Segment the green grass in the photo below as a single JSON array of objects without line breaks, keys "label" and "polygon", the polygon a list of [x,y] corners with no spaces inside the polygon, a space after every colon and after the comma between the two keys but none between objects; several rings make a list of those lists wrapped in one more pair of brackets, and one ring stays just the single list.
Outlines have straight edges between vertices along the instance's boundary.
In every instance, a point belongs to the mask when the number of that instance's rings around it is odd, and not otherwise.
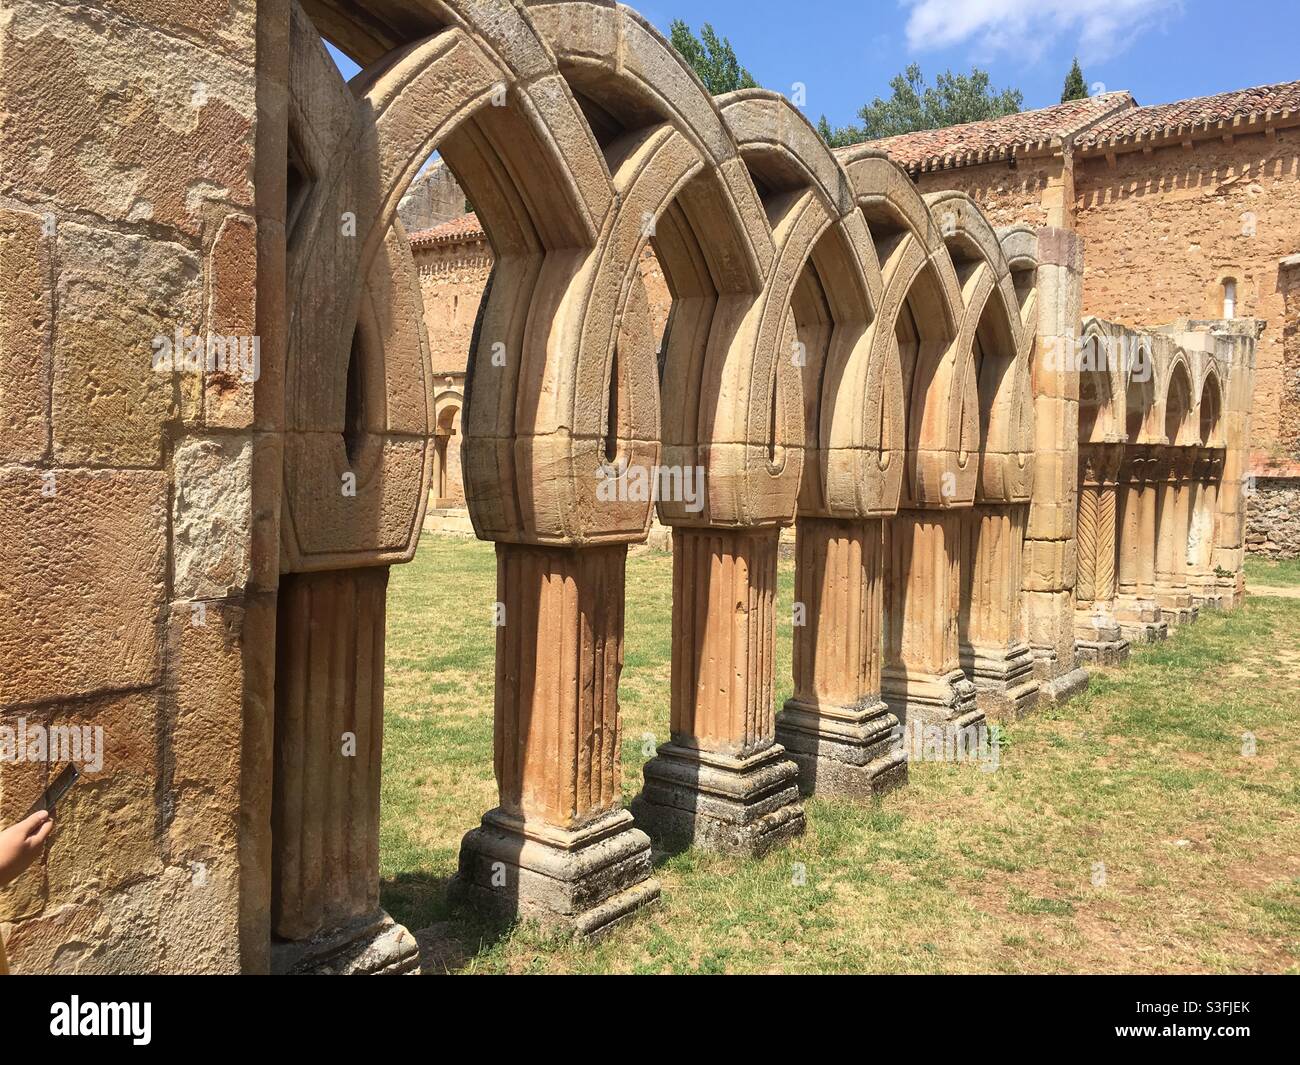
[{"label": "green grass", "polygon": [[1280,587],[1289,586],[1300,586],[1300,559],[1279,561],[1275,562],[1255,556],[1248,556],[1245,561],[1245,571],[1248,585]]},{"label": "green grass", "polygon": [[[997,773],[950,765],[914,765],[909,786],[876,803],[811,800],[805,838],[756,862],[691,852],[658,858],[663,903],[595,944],[548,939],[529,926],[500,929],[446,899],[461,837],[496,800],[492,761],[494,559],[489,544],[428,536],[414,563],[394,569],[390,583],[381,859],[383,905],[411,929],[435,928],[422,942],[429,968],[469,972],[1300,972],[1300,605],[1300,600],[1256,598],[1235,614],[1208,615],[1161,645],[1139,650],[1128,667],[1098,671],[1088,694],[1010,726]],[[643,551],[628,560],[626,652],[621,694],[625,799],[637,794],[646,753],[667,736],[671,558]],[[791,564],[782,563],[778,698],[789,694]]]}]

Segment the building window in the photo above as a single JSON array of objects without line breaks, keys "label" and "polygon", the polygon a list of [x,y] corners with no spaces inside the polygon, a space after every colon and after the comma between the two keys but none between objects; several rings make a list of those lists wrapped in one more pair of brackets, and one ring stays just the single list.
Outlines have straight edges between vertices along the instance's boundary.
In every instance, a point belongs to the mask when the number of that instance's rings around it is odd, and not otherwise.
[{"label": "building window", "polygon": [[1223,286],[1223,309],[1222,318],[1227,319],[1235,318],[1236,307],[1237,285],[1235,279],[1224,279]]}]

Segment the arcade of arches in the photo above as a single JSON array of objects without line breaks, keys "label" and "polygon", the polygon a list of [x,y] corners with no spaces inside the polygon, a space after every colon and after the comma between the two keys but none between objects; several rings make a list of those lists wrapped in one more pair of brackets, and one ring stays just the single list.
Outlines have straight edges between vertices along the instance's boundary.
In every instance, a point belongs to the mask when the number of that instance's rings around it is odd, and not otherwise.
[{"label": "arcade of arches", "polygon": [[[921,194],[886,156],[863,147],[831,153],[792,104],[760,89],[712,99],[666,43],[635,11],[606,2],[461,0],[238,0],[222,15],[17,1],[5,26],[7,136],[0,218],[0,430],[3,543],[19,564],[0,597],[1,715],[33,722],[104,725],[107,768],[82,794],[77,841],[3,902],[11,955],[20,970],[405,971],[417,964],[413,938],[379,908],[378,830],[387,572],[414,555],[427,506],[446,503],[457,455],[474,531],[497,546],[498,602],[466,606],[496,617],[495,768],[500,802],[462,842],[459,888],[478,905],[586,933],[600,932],[658,898],[649,835],[757,856],[804,831],[807,792],[868,797],[907,783],[899,727],[915,721],[957,729],[1023,714],[1086,686],[1085,659],[1105,659],[1242,596],[1242,492],[1255,338],[1251,322],[1187,322],[1139,333],[1080,318],[1083,244],[1065,230],[994,229],[963,193]],[[494,259],[468,343],[464,408],[446,401],[446,368],[433,365],[412,249],[396,213],[405,189],[436,150],[475,204]],[[671,728],[630,811],[620,804],[618,683],[623,656],[624,559],[658,515],[673,535]],[[793,525],[796,543],[795,696],[780,708],[773,699],[778,535]],[[0,819],[12,821],[44,784],[44,766],[0,766]],[[698,494],[607,492],[611,471],[700,478]],[[640,267],[651,247],[672,298],[665,333],[657,337]],[[151,71],[132,107],[110,106],[123,66]],[[158,365],[156,340],[174,338],[197,362]],[[321,37],[364,68],[344,84]],[[235,362],[227,343],[255,336],[259,363]]]}]

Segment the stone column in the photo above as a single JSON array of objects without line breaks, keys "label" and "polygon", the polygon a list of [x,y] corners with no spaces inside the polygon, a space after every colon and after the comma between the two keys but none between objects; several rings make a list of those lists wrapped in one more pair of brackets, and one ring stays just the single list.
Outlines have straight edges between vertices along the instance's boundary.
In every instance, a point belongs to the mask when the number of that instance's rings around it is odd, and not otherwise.
[{"label": "stone column", "polygon": [[986,714],[976,706],[976,688],[961,669],[958,636],[959,615],[961,608],[960,563],[962,513],[957,511],[905,510],[885,523],[885,660],[882,672],[882,690],[885,701],[906,728],[914,722],[965,727],[981,724]]},{"label": "stone column", "polygon": [[1171,624],[1183,624],[1194,620],[1195,613],[1187,583],[1187,562],[1188,500],[1186,490],[1187,479],[1190,473],[1187,464],[1188,448],[1164,447],[1159,450],[1159,499],[1155,580],[1155,598]]},{"label": "stone column", "polygon": [[1156,532],[1158,507],[1157,480],[1159,476],[1158,463],[1148,446],[1128,445],[1124,461],[1128,483],[1121,530],[1120,567],[1120,586],[1115,611],[1123,636],[1131,642],[1145,643],[1165,639],[1168,634],[1168,625],[1155,599]]},{"label": "stone column", "polygon": [[1040,684],[1034,670],[1033,654],[1023,635],[1023,546],[1028,507],[1024,505],[977,505],[973,510],[961,512],[963,574],[959,656],[963,670],[976,686],[976,705],[990,717],[1011,721],[1024,715],[1037,704]]},{"label": "stone column", "polygon": [[1116,665],[1128,659],[1129,647],[1116,616],[1116,602],[1119,592],[1117,558],[1119,554],[1119,477],[1124,448],[1117,444],[1092,444],[1081,447],[1078,530],[1079,558],[1079,580],[1077,592],[1077,632],[1080,656],[1086,660]]},{"label": "stone column", "polygon": [[1038,251],[1040,264],[1038,272],[1039,325],[1032,372],[1036,422],[1041,439],[1047,430],[1054,430],[1036,453],[1034,485],[1025,540],[1024,610],[1027,635],[1040,685],[1040,698],[1056,702],[1086,688],[1089,674],[1079,666],[1075,634],[1076,541],[1079,403],[1078,361],[1075,355],[1082,304],[1083,241],[1074,232],[1050,228],[1039,230]]},{"label": "stone column", "polygon": [[774,687],[778,527],[741,528],[674,528],[673,648],[671,694],[671,739],[645,767],[645,787],[634,808],[637,817],[663,838],[684,840],[708,849],[756,856],[804,831],[805,821],[798,790],[799,768],[775,739]]},{"label": "stone column", "polygon": [[653,877],[649,840],[621,807],[620,729],[617,692],[623,657],[625,545],[579,548],[497,544],[497,633],[494,762],[500,802],[461,843],[460,886],[485,905],[504,915],[534,919],[545,926],[586,935],[598,932],[659,897],[659,882]]},{"label": "stone column", "polygon": [[807,793],[865,796],[880,794],[907,781],[907,757],[897,742],[899,722],[881,698],[883,522],[876,520],[845,520],[801,516],[797,523],[793,668],[795,691],[776,718],[776,738],[800,768],[800,789]]},{"label": "stone column", "polygon": [[280,586],[277,648],[272,837],[272,972],[407,973],[419,964],[415,939],[391,920],[379,905],[379,832],[387,567],[284,576]]},{"label": "stone column", "polygon": [[1191,568],[1189,582],[1194,601],[1199,606],[1211,609],[1220,609],[1224,603],[1215,566],[1215,546],[1217,539],[1217,523],[1219,480],[1222,474],[1223,451],[1214,447],[1201,450],[1193,480],[1195,489],[1193,500],[1193,531],[1189,561]]}]

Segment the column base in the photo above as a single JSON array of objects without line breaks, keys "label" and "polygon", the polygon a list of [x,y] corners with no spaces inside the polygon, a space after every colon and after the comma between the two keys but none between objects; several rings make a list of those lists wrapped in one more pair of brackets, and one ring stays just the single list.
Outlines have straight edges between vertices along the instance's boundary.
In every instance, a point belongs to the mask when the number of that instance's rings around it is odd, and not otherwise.
[{"label": "column base", "polygon": [[908,782],[907,753],[901,748],[901,725],[883,702],[875,702],[860,708],[818,705],[791,698],[776,718],[776,739],[799,768],[800,793],[865,798],[880,796]]},{"label": "column base", "polygon": [[385,911],[381,911],[306,941],[275,941],[271,947],[270,965],[272,975],[403,975],[417,973],[421,964],[415,937],[404,927],[393,921]]},{"label": "column base", "polygon": [[653,876],[649,838],[634,826],[629,811],[617,810],[580,829],[567,831],[551,825],[527,823],[498,809],[485,814],[481,825],[463,837],[456,891],[489,912],[503,918],[534,921],[547,931],[590,937],[600,935],[644,907],[658,902],[661,884]]},{"label": "column base", "polygon": [[1065,668],[1054,649],[1036,648],[1034,652],[1035,672],[1039,679],[1041,701],[1053,704],[1062,703],[1087,690],[1090,682],[1090,675],[1087,670],[1077,666],[1077,650],[1070,659],[1076,663],[1073,668]]},{"label": "column base", "polygon": [[1162,641],[1168,638],[1169,624],[1157,602],[1153,599],[1125,598],[1118,600],[1114,614],[1123,636],[1133,644],[1144,644]]},{"label": "column base", "polygon": [[1195,604],[1190,594],[1183,592],[1159,594],[1158,599],[1162,618],[1168,622],[1173,628],[1194,622],[1198,617],[1199,609]]},{"label": "column base", "polygon": [[960,668],[942,676],[927,676],[897,672],[886,668],[882,676],[882,687],[889,707],[905,728],[917,720],[924,724],[952,725],[963,728],[984,723],[986,719],[984,711],[978,708],[975,685]]},{"label": "column base", "polygon": [[631,807],[637,819],[659,840],[681,842],[720,853],[759,857],[778,845],[803,834],[805,827],[804,811],[799,796],[799,768],[780,744],[774,744],[754,755],[742,758],[680,746],[672,742],[660,745],[656,757],[644,766],[645,787]]},{"label": "column base", "polygon": [[1009,649],[999,648],[963,647],[961,653],[964,672],[970,676],[976,688],[976,705],[988,718],[1005,721],[1017,720],[1032,711],[1038,702],[1040,683],[1034,672],[1034,662],[1031,648],[1026,643]]},{"label": "column base", "polygon": [[1111,666],[1124,665],[1130,658],[1131,645],[1118,621],[1109,615],[1080,612],[1076,619],[1076,652],[1081,661],[1092,664]]},{"label": "column base", "polygon": [[1218,589],[1194,590],[1193,597],[1193,603],[1198,609],[1217,612],[1225,609],[1224,597]]}]

